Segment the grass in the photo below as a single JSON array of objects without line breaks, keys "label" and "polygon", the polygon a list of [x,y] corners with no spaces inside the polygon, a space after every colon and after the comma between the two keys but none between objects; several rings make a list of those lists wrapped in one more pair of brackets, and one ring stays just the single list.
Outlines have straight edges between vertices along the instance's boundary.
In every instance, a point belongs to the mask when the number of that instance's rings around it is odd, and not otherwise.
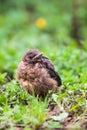
[{"label": "grass", "polygon": [[[87,75],[86,62],[86,57],[87,59],[86,52],[83,50],[79,50],[78,48],[69,46],[63,46],[58,49],[53,46],[51,47],[53,48],[50,53],[48,49],[43,52],[46,55],[54,62],[55,68],[56,70],[61,76],[63,84],[58,92],[54,94],[49,98],[53,98],[60,108],[62,108],[68,113],[73,113],[73,115],[77,117],[81,116],[85,116],[87,113],[87,99],[86,101],[87,95],[87,86],[86,79]],[[49,116],[46,116],[48,111],[47,107],[49,103],[49,100],[42,100],[30,95],[20,87],[15,78],[11,80],[11,78],[9,82],[6,81],[6,73],[1,73],[0,76],[0,121],[3,125],[0,126],[7,127],[4,125],[9,124],[10,128],[13,128],[14,124],[22,124],[25,128],[26,129],[27,127],[33,129],[39,128],[44,122],[49,119]],[[54,126],[54,122],[50,125],[46,126],[48,127],[52,125],[52,128],[58,127],[62,127],[56,123]],[[12,61],[8,63],[10,65],[14,64],[14,61],[11,57]],[[13,73],[15,76],[15,69],[14,68]],[[15,66],[16,69],[18,63]],[[8,71],[8,73],[10,69],[9,67]],[[44,48],[41,49],[44,50]],[[19,61],[20,60],[16,61],[19,62]],[[21,57],[20,55],[20,57],[19,60]],[[6,62],[8,61],[3,61]],[[82,61],[82,65],[81,63]]]},{"label": "grass", "polygon": [[[87,43],[87,37],[83,42],[83,48],[78,48],[75,41],[71,38],[69,34],[70,28],[70,22],[71,16],[69,11],[69,13],[62,11],[62,18],[60,14],[61,10],[61,2],[60,4],[60,8],[58,8],[55,2],[50,1],[49,11],[47,15],[48,7],[46,1],[42,4],[39,0],[36,4],[30,1],[31,6],[32,4],[33,11],[32,13],[30,9],[28,13],[25,9],[23,5],[19,8],[20,4],[16,3],[18,6],[17,10],[13,8],[4,13],[0,14],[0,129],[11,129],[24,128],[24,130],[38,130],[45,125],[48,129],[61,128],[62,126],[58,119],[62,116],[56,115],[55,119],[50,117],[49,112],[49,102],[53,99],[56,103],[63,111],[63,113],[67,113],[73,115],[76,119],[81,118],[79,119],[84,119],[87,114]],[[43,52],[44,55],[51,59],[54,64],[56,70],[59,74],[62,80],[62,85],[59,91],[51,95],[50,98],[47,97],[43,100],[40,98],[33,96],[35,95],[30,95],[25,91],[22,88],[17,82],[16,75],[16,71],[18,64],[26,50],[31,48],[36,48]],[[41,28],[36,25],[36,21],[42,17],[46,22],[46,26]],[[54,12],[59,14],[57,18]],[[71,127],[74,129],[75,124]],[[45,11],[44,5],[47,9]],[[85,33],[84,29],[83,27],[84,35]],[[51,13],[51,15],[48,14]]]}]

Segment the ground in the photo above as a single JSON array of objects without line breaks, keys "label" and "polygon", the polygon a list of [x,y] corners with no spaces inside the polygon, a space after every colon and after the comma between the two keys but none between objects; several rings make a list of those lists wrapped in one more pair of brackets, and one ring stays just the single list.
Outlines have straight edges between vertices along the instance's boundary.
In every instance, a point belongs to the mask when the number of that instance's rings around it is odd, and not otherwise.
[{"label": "ground", "polygon": [[[7,8],[6,12],[2,12],[0,16],[0,129],[25,130],[48,130],[52,129],[53,130],[65,128],[67,130],[71,129],[73,130],[77,130],[87,129],[87,50],[86,25],[84,25],[82,29],[84,36],[82,40],[82,47],[79,47],[75,40],[71,38],[70,33],[69,35],[71,24],[70,26],[71,15],[69,11],[67,11],[71,8],[66,8],[66,10],[62,10],[63,7],[67,7],[60,2],[59,4],[55,1],[48,2],[44,1],[43,3],[39,1],[34,3],[30,0],[30,6],[25,7],[23,3],[20,4],[16,3],[17,5],[16,10],[14,7],[8,10]],[[37,48],[54,63],[55,69],[59,74],[62,80],[62,85],[58,91],[52,94],[48,93],[48,95],[44,99],[30,95],[24,90],[22,88],[18,82],[17,83],[16,74],[17,66],[26,50],[31,48]],[[48,7],[48,3],[50,4]],[[62,4],[62,9],[61,7]]]}]

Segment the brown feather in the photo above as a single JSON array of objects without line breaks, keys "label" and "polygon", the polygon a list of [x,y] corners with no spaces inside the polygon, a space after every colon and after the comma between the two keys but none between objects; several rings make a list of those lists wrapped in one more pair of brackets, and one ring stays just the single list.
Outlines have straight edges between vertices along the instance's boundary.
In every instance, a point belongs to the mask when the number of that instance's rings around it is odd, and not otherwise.
[{"label": "brown feather", "polygon": [[35,49],[30,49],[32,50],[27,51],[25,55],[23,57],[21,62],[19,63],[17,71],[17,78],[19,82],[23,87],[25,89],[30,93],[34,92],[35,95],[43,96],[43,95],[47,94],[49,90],[55,91],[61,84],[61,80],[58,74],[55,72],[54,67],[51,61],[47,58],[42,55],[41,52]]}]

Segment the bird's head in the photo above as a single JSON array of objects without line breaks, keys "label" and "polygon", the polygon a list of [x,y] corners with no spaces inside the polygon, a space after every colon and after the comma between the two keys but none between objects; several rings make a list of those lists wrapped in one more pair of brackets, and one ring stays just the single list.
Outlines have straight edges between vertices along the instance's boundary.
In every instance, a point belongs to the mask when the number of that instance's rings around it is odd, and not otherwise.
[{"label": "bird's head", "polygon": [[25,62],[31,63],[32,62],[40,61],[40,60],[42,56],[42,54],[39,50],[35,49],[31,49],[27,51],[23,57],[22,61],[23,60]]}]

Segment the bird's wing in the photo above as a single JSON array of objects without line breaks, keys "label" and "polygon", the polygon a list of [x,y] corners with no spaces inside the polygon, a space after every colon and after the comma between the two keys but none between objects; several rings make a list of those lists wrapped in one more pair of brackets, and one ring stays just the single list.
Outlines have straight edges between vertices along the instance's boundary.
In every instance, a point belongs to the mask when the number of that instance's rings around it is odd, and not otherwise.
[{"label": "bird's wing", "polygon": [[57,71],[56,73],[54,67],[52,63],[48,58],[43,56],[42,59],[43,64],[44,64],[48,71],[48,72],[52,78],[56,80],[59,87],[62,83],[61,82],[61,78],[60,77],[57,73]]}]

